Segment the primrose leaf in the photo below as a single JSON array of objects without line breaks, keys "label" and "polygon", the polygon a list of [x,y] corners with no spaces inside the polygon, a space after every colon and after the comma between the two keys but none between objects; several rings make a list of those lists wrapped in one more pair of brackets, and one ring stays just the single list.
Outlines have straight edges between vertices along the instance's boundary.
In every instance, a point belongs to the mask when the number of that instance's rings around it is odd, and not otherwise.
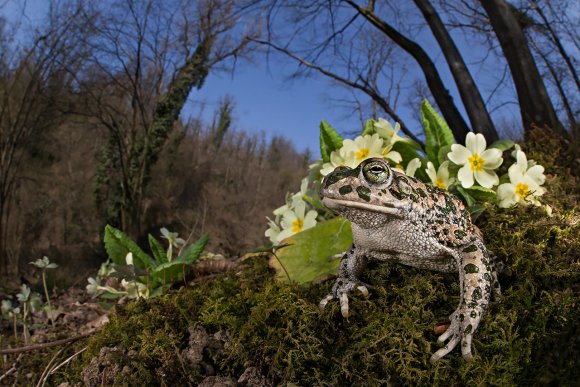
[{"label": "primrose leaf", "polygon": [[163,284],[170,284],[173,282],[184,280],[184,275],[189,271],[192,264],[196,262],[208,241],[208,235],[204,234],[200,239],[186,249],[179,257],[172,261],[163,263],[155,268],[152,273],[152,277],[155,282]]},{"label": "primrose leaf", "polygon": [[445,121],[438,114],[425,98],[421,105],[421,111],[426,139],[426,145],[425,149],[428,158],[438,169],[439,165],[439,160],[438,155],[441,148],[456,143],[452,132]]},{"label": "primrose leaf", "polygon": [[418,150],[413,144],[403,141],[396,141],[393,145],[392,150],[400,153],[404,162],[408,162],[412,160],[417,157],[422,158],[422,154],[419,154]]},{"label": "primrose leaf", "polygon": [[489,148],[496,148],[501,150],[502,152],[511,149],[515,144],[514,142],[510,140],[505,139],[503,140],[499,140],[494,142]]},{"label": "primrose leaf", "polygon": [[208,234],[204,234],[193,244],[191,245],[184,251],[181,254],[176,260],[177,261],[189,264],[195,263],[198,259],[200,255],[203,251],[209,239]]},{"label": "primrose leaf", "polygon": [[453,190],[455,191],[454,193],[458,194],[458,195],[466,205],[468,208],[471,207],[476,204],[476,200],[466,191],[466,189],[459,185],[456,185]]},{"label": "primrose leaf", "polygon": [[467,208],[473,221],[474,221],[486,210],[486,206],[482,204],[475,204]]},{"label": "primrose leaf", "polygon": [[334,151],[339,149],[342,147],[343,139],[333,127],[324,120],[320,123],[320,149],[323,162],[330,162],[330,154]]},{"label": "primrose leaf", "polygon": [[129,252],[132,253],[137,267],[148,269],[154,267],[155,263],[152,258],[148,255],[134,242],[125,234],[121,231],[109,225],[105,226],[105,233],[104,240],[105,248],[111,260],[118,265],[125,265],[126,263],[125,258]]},{"label": "primrose leaf", "polygon": [[340,259],[335,259],[335,255],[344,252],[352,245],[352,233],[350,223],[341,216],[328,221],[320,222],[314,227],[296,234],[283,241],[288,245],[279,249],[270,259],[270,265],[277,270],[277,279],[284,282],[295,282],[299,284],[304,284],[325,276],[335,274],[340,263]]},{"label": "primrose leaf", "polygon": [[365,122],[365,123],[361,136],[370,135],[372,135],[377,132],[376,131],[375,126],[374,127],[375,121],[370,119]]},{"label": "primrose leaf", "polygon": [[474,186],[467,188],[462,188],[467,192],[468,192],[470,196],[479,202],[492,202],[496,197],[496,193],[494,190],[479,186]]},{"label": "primrose leaf", "polygon": [[158,263],[162,263],[167,262],[167,255],[165,250],[161,244],[153,235],[149,234],[148,235],[148,239],[150,248],[154,258],[157,262]]}]

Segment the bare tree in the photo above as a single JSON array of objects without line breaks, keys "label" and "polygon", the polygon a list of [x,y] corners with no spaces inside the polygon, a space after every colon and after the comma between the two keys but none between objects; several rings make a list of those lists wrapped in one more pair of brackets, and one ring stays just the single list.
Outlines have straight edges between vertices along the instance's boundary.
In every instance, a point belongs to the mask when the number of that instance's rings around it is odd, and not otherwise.
[{"label": "bare tree", "polygon": [[419,8],[426,20],[444,55],[453,76],[460,95],[471,124],[473,131],[481,133],[490,141],[495,141],[499,139],[497,132],[485,105],[485,103],[467,67],[463,58],[441,19],[438,13],[428,0],[414,0],[415,4]]},{"label": "bare tree", "polygon": [[119,0],[113,2],[114,11],[90,24],[95,31],[93,69],[96,75],[86,86],[90,112],[108,132],[109,141],[102,155],[98,178],[97,200],[109,210],[109,222],[116,223],[132,236],[139,235],[143,213],[143,202],[150,179],[150,171],[165,143],[191,91],[201,88],[208,73],[229,58],[234,58],[243,53],[249,40],[247,34],[238,35],[233,31],[240,16],[231,0],[205,0],[194,3],[178,0],[171,2],[152,0]]},{"label": "bare tree", "polygon": [[509,4],[502,0],[480,1],[489,18],[490,23],[496,35],[511,71],[512,78],[517,92],[522,120],[525,128],[530,128],[533,124],[547,127],[559,136],[565,136],[566,132],[558,119],[551,100],[546,89],[528,45],[526,38]]},{"label": "bare tree", "polygon": [[35,39],[31,46],[21,50],[10,44],[11,39],[2,40],[2,51],[0,67],[0,269],[18,271],[19,252],[16,243],[9,244],[9,238],[13,242],[21,237],[17,232],[9,232],[11,202],[14,198],[20,180],[25,172],[23,161],[28,152],[41,142],[47,132],[60,124],[67,109],[66,102],[72,79],[65,74],[63,66],[73,69],[77,67],[81,46],[77,39],[82,33],[76,29],[72,20],[82,12],[82,7],[64,7],[60,13],[51,15],[47,27]]}]

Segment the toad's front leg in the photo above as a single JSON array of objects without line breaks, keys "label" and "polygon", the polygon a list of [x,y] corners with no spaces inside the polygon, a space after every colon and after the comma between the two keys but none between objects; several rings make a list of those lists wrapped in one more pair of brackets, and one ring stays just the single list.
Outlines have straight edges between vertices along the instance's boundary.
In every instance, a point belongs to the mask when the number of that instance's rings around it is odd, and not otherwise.
[{"label": "toad's front leg", "polygon": [[347,294],[356,288],[366,297],[368,293],[367,285],[360,281],[360,277],[366,266],[366,258],[365,254],[353,245],[344,255],[341,262],[338,273],[338,277],[332,289],[332,292],[322,299],[319,304],[320,308],[324,308],[332,299],[338,299],[340,303],[341,313],[346,319],[349,315],[349,311],[348,298]]},{"label": "toad's front leg", "polygon": [[481,240],[477,239],[459,252],[454,252],[458,261],[461,294],[459,307],[450,316],[451,323],[447,330],[437,339],[440,343],[450,340],[444,347],[440,349],[431,357],[431,361],[437,361],[449,353],[460,343],[462,354],[465,360],[470,361],[473,357],[471,347],[472,338],[490,301],[490,297],[495,276],[491,263],[489,254]]}]

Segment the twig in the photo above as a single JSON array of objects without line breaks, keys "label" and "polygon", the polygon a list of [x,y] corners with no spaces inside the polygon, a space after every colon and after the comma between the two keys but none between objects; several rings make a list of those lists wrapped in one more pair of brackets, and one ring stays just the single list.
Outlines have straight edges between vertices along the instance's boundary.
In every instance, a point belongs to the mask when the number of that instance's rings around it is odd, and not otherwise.
[{"label": "twig", "polygon": [[90,333],[86,333],[81,335],[69,338],[59,340],[51,342],[37,344],[23,347],[15,348],[4,349],[0,350],[0,354],[12,354],[19,353],[56,346],[65,344],[73,342],[90,336],[94,334],[99,332],[101,330],[97,330]]},{"label": "twig", "polygon": [[39,381],[37,386],[43,387],[48,379],[49,376],[53,374],[59,369],[63,366],[68,364],[69,363],[76,357],[85,351],[86,351],[88,347],[83,348],[72,355],[59,364],[51,368],[46,375],[43,376]]},{"label": "twig", "polygon": [[20,360],[22,356],[22,354],[20,354],[15,361],[10,369],[0,376],[0,381],[1,381],[6,377],[13,373],[13,372],[17,371],[16,365]]},{"label": "twig", "polygon": [[42,382],[49,373],[51,367],[53,363],[59,355],[63,352],[65,348],[61,348],[60,350],[55,353],[43,371],[41,375],[37,384],[37,387],[38,387],[44,384],[44,382]]}]

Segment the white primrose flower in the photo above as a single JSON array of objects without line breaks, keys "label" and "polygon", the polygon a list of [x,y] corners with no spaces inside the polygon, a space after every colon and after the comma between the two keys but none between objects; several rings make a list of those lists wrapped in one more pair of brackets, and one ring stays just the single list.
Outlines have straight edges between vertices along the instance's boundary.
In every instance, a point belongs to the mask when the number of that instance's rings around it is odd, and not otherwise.
[{"label": "white primrose flower", "polygon": [[376,133],[372,135],[358,136],[354,140],[346,139],[343,142],[343,147],[345,154],[354,153],[357,165],[365,159],[376,157],[383,157],[382,153],[384,141]]},{"label": "white primrose flower", "polygon": [[296,204],[295,209],[291,209],[284,213],[281,224],[283,230],[277,235],[277,243],[292,235],[315,226],[317,222],[316,221],[317,212],[315,210],[311,210],[306,213],[306,204],[303,200]]},{"label": "white primrose flower", "polygon": [[540,165],[536,165],[532,159],[528,161],[526,156],[524,152],[520,150],[515,152],[516,164],[521,173],[530,177],[539,185],[541,185],[545,183],[544,167]]},{"label": "white primrose flower", "polygon": [[395,123],[394,129],[390,122],[383,118],[379,118],[374,124],[374,128],[381,138],[385,139],[388,143],[392,144],[402,139],[398,134],[400,127],[400,123]]},{"label": "white primrose flower", "polygon": [[446,155],[452,162],[463,167],[459,171],[457,176],[463,187],[468,188],[474,185],[474,178],[483,187],[490,188],[499,183],[499,179],[497,175],[493,170],[499,167],[503,162],[501,150],[493,148],[486,149],[486,141],[483,135],[479,133],[477,135],[471,132],[466,135],[466,146],[455,144],[451,145],[451,151]]},{"label": "white primrose flower", "polygon": [[404,167],[400,164],[397,164],[393,169],[399,172],[406,174],[407,176],[414,177],[416,171],[421,165],[421,160],[418,158],[414,158],[408,163],[406,168],[402,168]]},{"label": "white primrose flower", "polygon": [[427,165],[426,172],[429,177],[434,185],[442,189],[446,189],[455,182],[455,178],[450,178],[449,168],[449,161],[444,161],[439,167],[437,171],[436,171],[433,163],[428,161]]},{"label": "white primrose flower", "polygon": [[128,281],[124,279],[121,282],[122,287],[127,291],[127,296],[130,298],[137,298],[139,297],[148,298],[149,294],[149,290],[147,286],[141,282],[135,281]]},{"label": "white primrose flower", "polygon": [[538,174],[538,169],[533,169],[533,167],[528,170],[523,169],[521,164],[517,163],[510,166],[508,173],[511,182],[502,184],[497,188],[497,197],[500,207],[505,208],[510,207],[516,204],[532,204],[537,206],[542,205],[537,198],[546,192],[545,189],[538,184],[538,180],[541,180]]},{"label": "white primrose flower", "polygon": [[274,221],[269,218],[267,218],[268,222],[268,228],[265,232],[265,236],[269,238],[272,243],[276,244],[278,240],[278,235],[280,234],[281,230],[281,229],[278,223],[278,217],[276,217],[276,221]]},{"label": "white primrose flower", "polygon": [[51,263],[48,257],[45,255],[42,259],[38,259],[35,261],[30,263],[38,268],[43,269],[53,269],[58,267],[58,265],[54,263]]},{"label": "white primrose flower", "polygon": [[342,166],[346,166],[352,168],[356,167],[358,165],[356,156],[354,151],[349,152],[345,151],[347,150],[343,147],[338,150],[331,152],[330,158],[330,162],[324,163],[320,171],[321,175],[325,176],[331,172],[337,167]]},{"label": "white primrose flower", "polygon": [[0,309],[2,315],[8,315],[11,311],[12,313],[13,307],[12,302],[9,300],[2,300]]}]

